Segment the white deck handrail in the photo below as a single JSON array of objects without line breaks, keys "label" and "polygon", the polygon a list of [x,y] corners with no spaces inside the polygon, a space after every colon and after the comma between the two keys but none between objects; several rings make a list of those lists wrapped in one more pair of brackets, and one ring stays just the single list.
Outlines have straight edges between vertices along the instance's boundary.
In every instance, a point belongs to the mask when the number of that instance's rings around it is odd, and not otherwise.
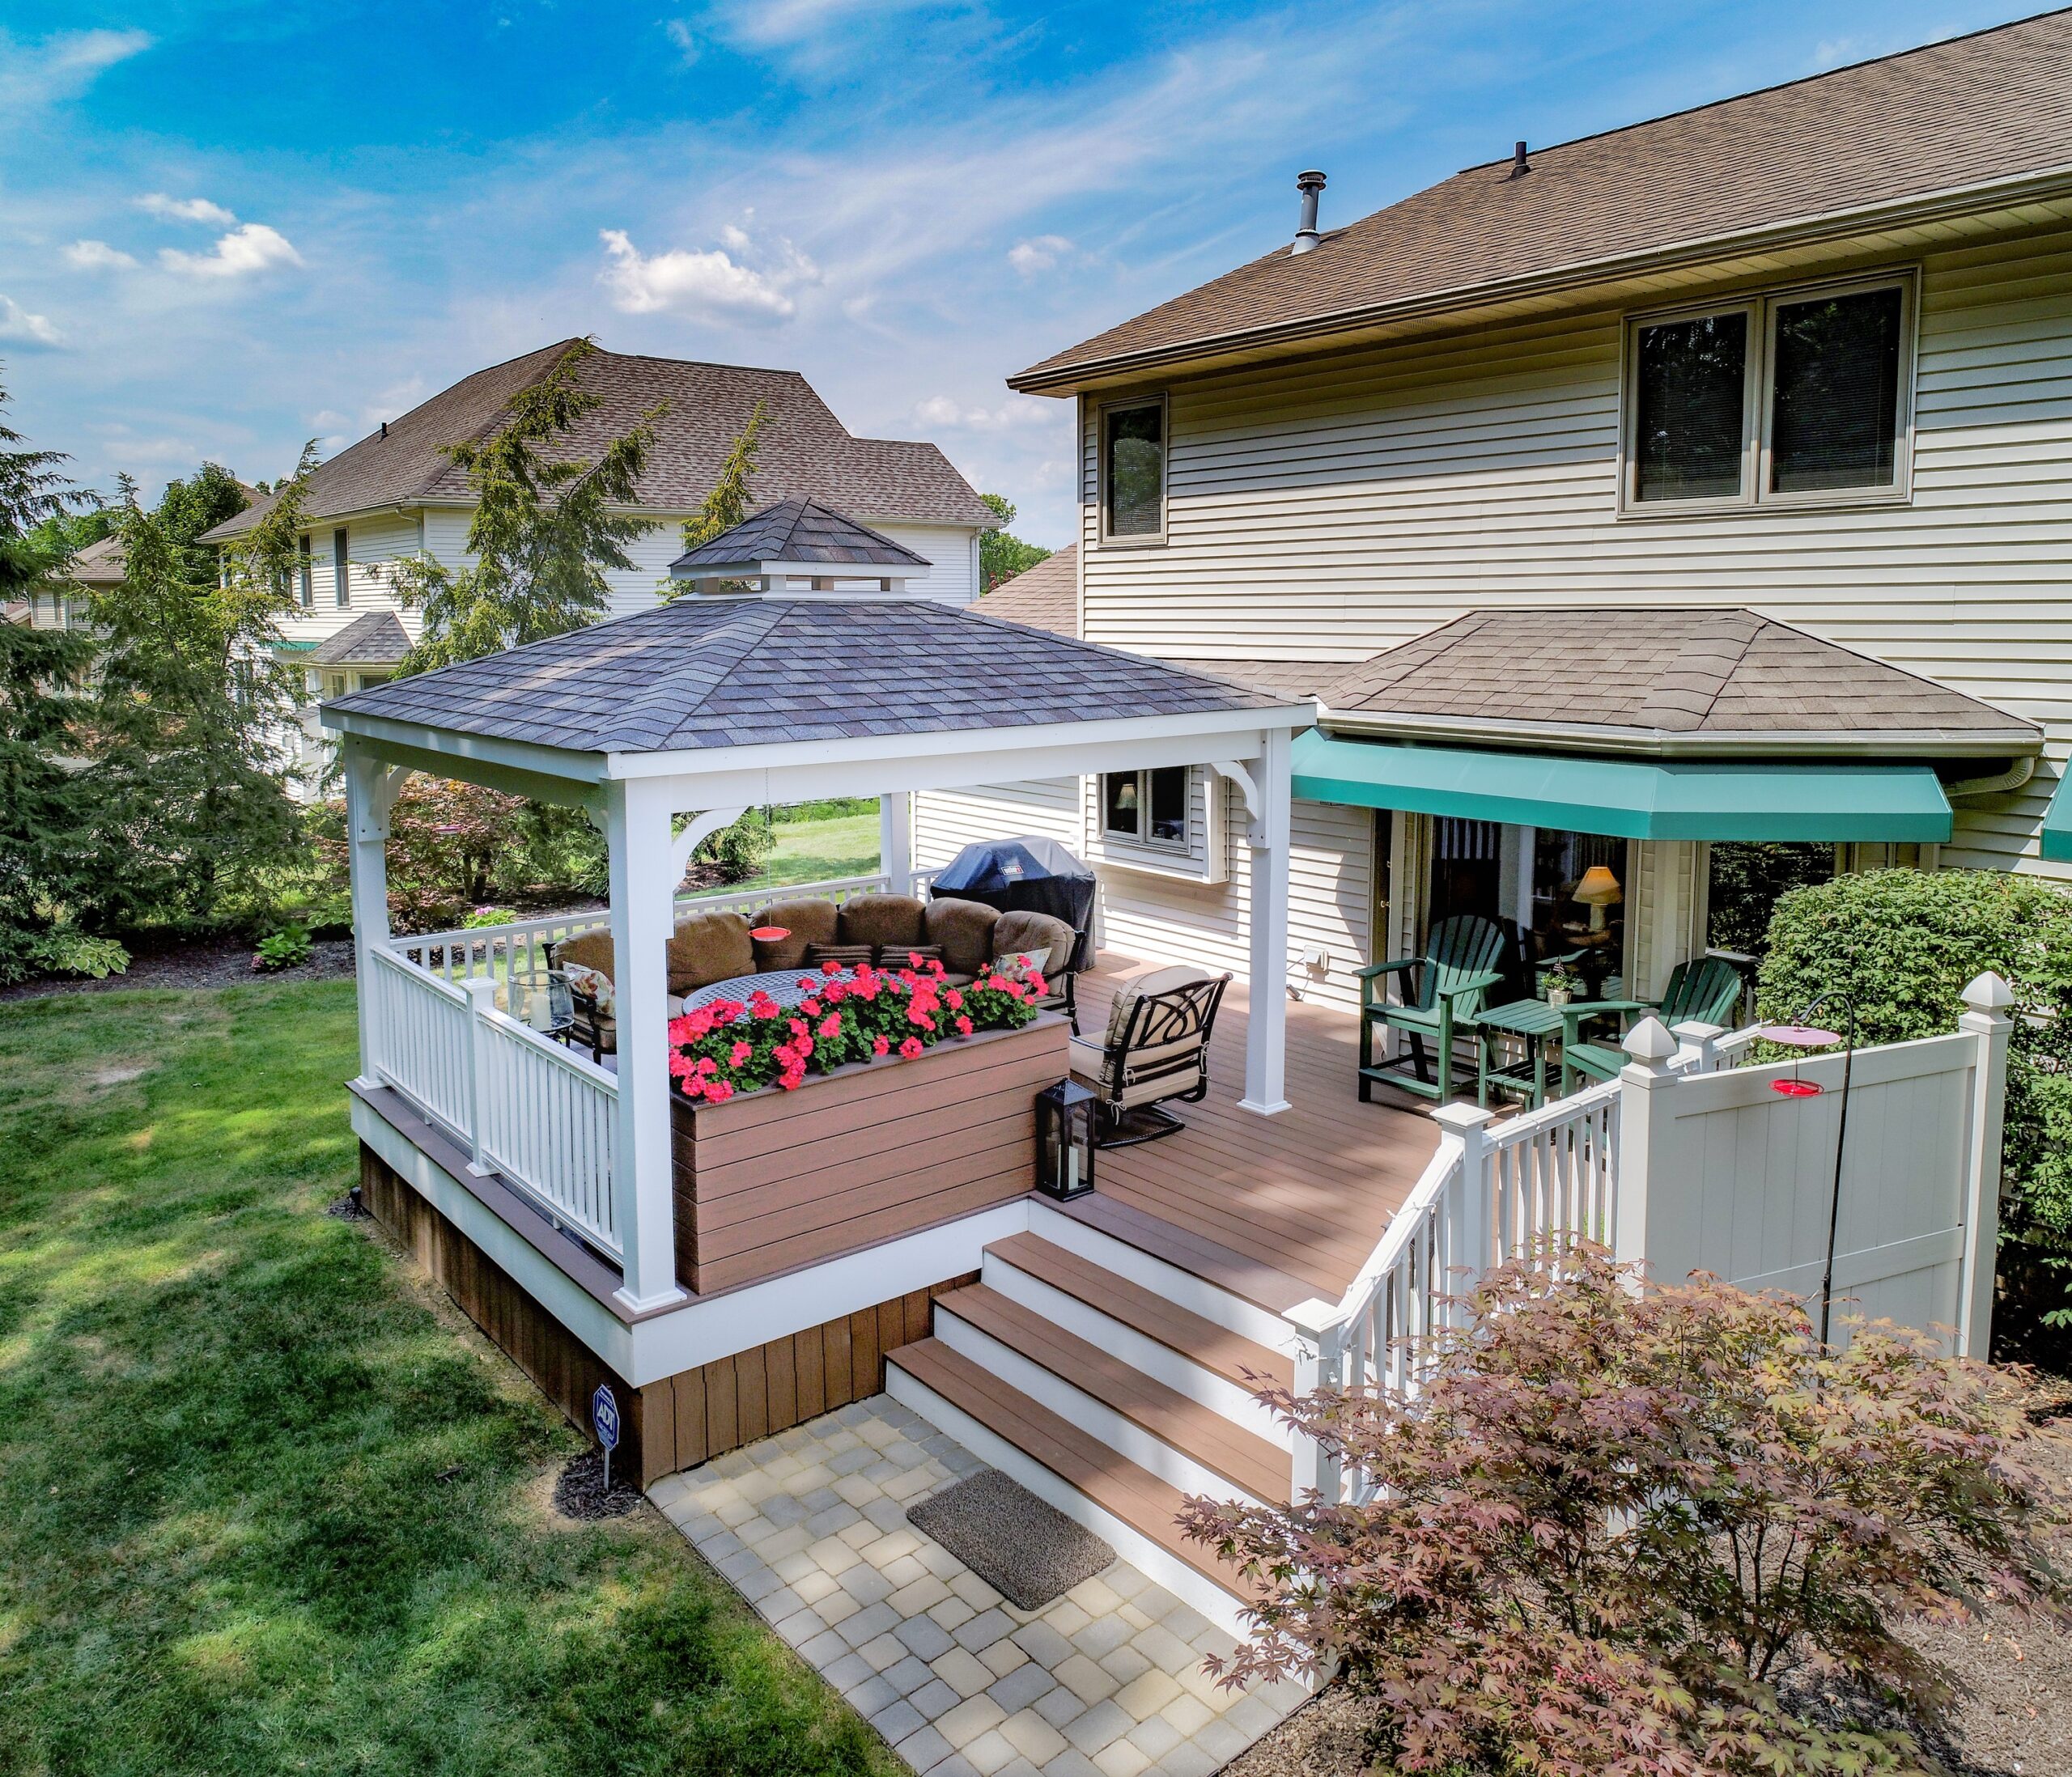
[{"label": "white deck handrail", "polygon": [[[1294,1390],[1298,1396],[1323,1388],[1414,1389],[1409,1342],[1438,1327],[1447,1297],[1461,1295],[1490,1265],[1522,1255],[1548,1236],[1573,1235],[1610,1243],[1617,1210],[1620,1086],[1616,1077],[1498,1123],[1487,1109],[1452,1105],[1433,1113],[1441,1130],[1439,1147],[1412,1192],[1392,1216],[1369,1257],[1338,1302],[1306,1301],[1288,1313],[1301,1338]],[[1710,1072],[1756,1042],[1758,1026],[1722,1034],[1714,1027],[1687,1024],[1675,1028],[1681,1044],[1671,1067],[1677,1071]],[[1309,1439],[1296,1439],[1293,1496],[1312,1488],[1335,1499],[1344,1484],[1335,1461]],[[1363,1479],[1353,1478],[1354,1496],[1365,1497]]]}]

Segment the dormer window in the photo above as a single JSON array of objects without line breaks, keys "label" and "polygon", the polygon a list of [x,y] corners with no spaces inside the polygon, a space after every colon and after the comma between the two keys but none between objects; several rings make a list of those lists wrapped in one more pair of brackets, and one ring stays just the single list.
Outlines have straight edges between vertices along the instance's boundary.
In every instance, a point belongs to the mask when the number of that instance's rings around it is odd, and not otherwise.
[{"label": "dormer window", "polygon": [[1099,411],[1101,537],[1104,543],[1126,545],[1157,544],[1166,540],[1166,409],[1163,397],[1106,405]]}]

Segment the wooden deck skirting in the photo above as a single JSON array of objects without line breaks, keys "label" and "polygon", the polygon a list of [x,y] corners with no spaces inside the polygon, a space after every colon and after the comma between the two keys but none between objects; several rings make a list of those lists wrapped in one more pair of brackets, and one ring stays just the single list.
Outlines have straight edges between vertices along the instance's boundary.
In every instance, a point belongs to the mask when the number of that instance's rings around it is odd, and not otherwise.
[{"label": "wooden deck skirting", "polygon": [[765,1091],[715,1105],[673,1099],[675,1219],[677,1280],[702,1296],[792,1270],[1008,1200],[1028,1190],[1032,1173],[1034,1094],[1067,1073],[1066,1020],[1048,1013],[1028,1027],[948,1041],[910,1061],[882,1061],[845,1067],[791,1092]]}]

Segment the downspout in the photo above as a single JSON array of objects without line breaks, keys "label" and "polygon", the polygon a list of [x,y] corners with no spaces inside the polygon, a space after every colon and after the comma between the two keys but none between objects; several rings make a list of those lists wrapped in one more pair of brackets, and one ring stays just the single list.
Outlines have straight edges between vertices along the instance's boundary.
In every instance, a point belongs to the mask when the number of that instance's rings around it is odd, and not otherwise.
[{"label": "downspout", "polygon": [[2029,754],[2015,760],[2008,768],[1995,774],[1948,781],[1941,786],[1946,796],[1951,799],[1980,797],[2012,792],[2027,784],[2035,774],[2036,757]]}]

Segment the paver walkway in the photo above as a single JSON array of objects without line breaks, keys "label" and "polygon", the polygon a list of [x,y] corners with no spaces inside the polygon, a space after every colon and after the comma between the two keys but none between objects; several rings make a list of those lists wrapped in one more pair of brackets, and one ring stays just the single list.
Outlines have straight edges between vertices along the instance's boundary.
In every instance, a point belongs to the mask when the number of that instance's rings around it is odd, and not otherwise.
[{"label": "paver walkway", "polygon": [[916,1771],[933,1777],[1207,1777],[1274,1725],[1307,1694],[1291,1683],[1234,1693],[1217,1687],[1200,1669],[1204,1653],[1233,1652],[1231,1636],[1120,1560],[1038,1612],[1021,1611],[905,1519],[905,1508],[984,1464],[890,1397],[881,1394],[657,1483],[651,1495],[675,1525]]}]

